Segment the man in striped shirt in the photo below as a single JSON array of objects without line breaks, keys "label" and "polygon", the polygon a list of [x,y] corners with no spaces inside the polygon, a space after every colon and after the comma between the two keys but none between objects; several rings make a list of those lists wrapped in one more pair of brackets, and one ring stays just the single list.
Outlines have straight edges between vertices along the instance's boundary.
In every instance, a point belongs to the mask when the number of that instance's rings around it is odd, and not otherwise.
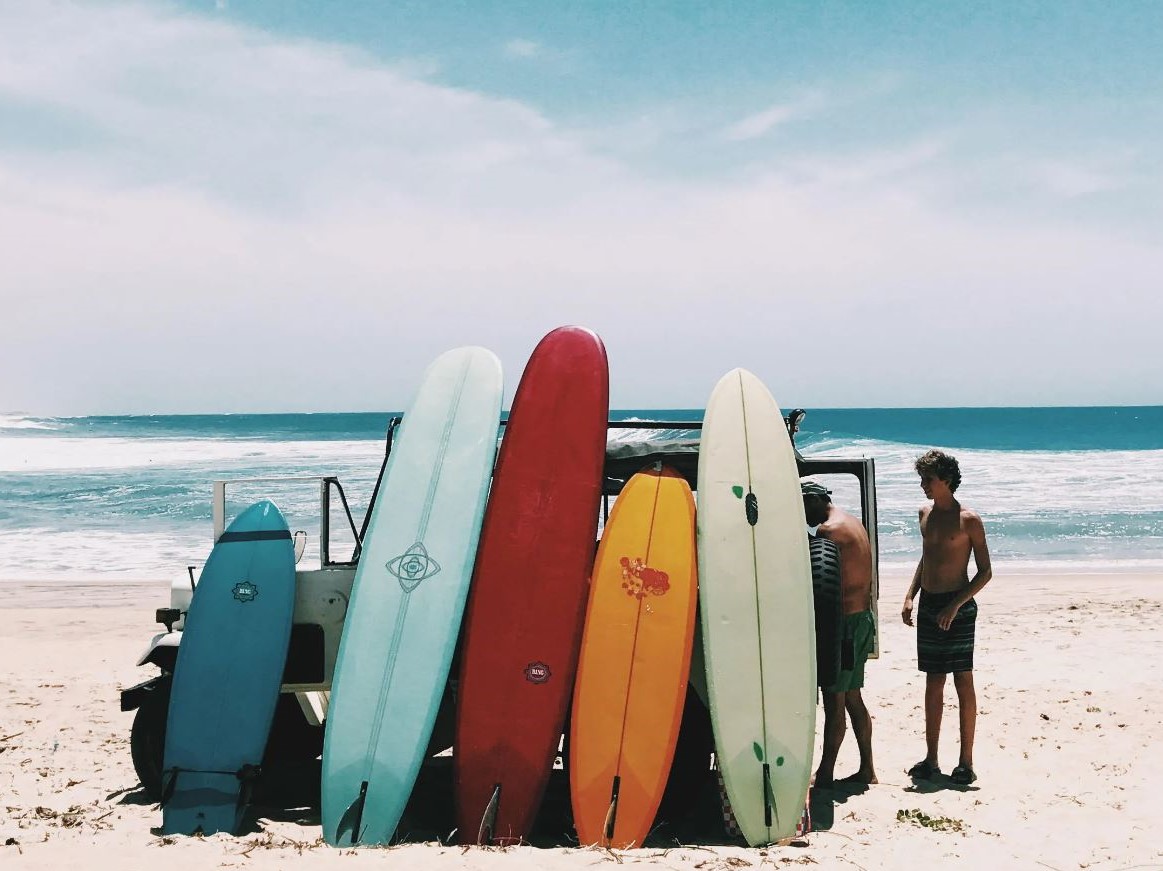
[{"label": "man in striped shirt", "polygon": [[[933,501],[918,511],[923,551],[902,609],[902,621],[913,626],[913,599],[920,592],[917,626],[918,666],[926,675],[925,711],[927,752],[925,758],[910,769],[908,775],[920,779],[930,779],[939,773],[938,748],[946,676],[952,672],[958,698],[961,742],[959,763],[949,775],[955,784],[967,785],[978,779],[973,767],[973,748],[977,709],[972,670],[977,606],[974,598],[993,576],[983,523],[977,513],[962,506],[953,495],[962,480],[956,458],[938,450],[929,450],[915,464],[925,496]],[[967,575],[970,555],[977,569],[972,579]]]}]

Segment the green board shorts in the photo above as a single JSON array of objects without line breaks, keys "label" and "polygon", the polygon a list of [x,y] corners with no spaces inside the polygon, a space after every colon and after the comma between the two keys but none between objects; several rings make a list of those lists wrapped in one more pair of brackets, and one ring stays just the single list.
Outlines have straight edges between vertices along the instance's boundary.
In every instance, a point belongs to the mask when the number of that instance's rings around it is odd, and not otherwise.
[{"label": "green board shorts", "polygon": [[826,693],[835,694],[863,688],[864,682],[864,670],[867,659],[874,647],[876,629],[874,615],[870,609],[861,612],[844,616],[841,660],[842,666],[836,683],[822,690]]}]

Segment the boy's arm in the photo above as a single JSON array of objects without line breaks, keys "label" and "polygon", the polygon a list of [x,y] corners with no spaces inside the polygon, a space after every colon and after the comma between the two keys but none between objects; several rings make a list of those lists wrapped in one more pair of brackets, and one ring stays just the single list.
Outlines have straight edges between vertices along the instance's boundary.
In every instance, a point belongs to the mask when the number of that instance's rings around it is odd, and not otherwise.
[{"label": "boy's arm", "polygon": [[965,587],[959,596],[943,609],[937,616],[937,624],[943,630],[948,630],[960,608],[977,594],[992,579],[992,570],[982,521],[976,513],[967,510],[965,517],[965,527],[970,540],[977,571],[970,583]]},{"label": "boy's arm", "polygon": [[992,579],[992,570],[990,557],[983,524],[980,517],[974,512],[967,512],[965,522],[967,533],[970,539],[973,555],[977,571],[962,594],[954,601],[958,609],[976,595]]},{"label": "boy's arm", "polygon": [[906,595],[902,609],[902,619],[905,624],[911,626],[913,625],[912,615],[913,607],[913,601],[919,591],[923,574],[923,556],[919,561]]},{"label": "boy's arm", "polygon": [[[922,554],[907,592],[902,609],[902,619],[905,625],[913,626],[912,614],[913,608],[913,600],[920,590],[923,574],[924,558]],[[922,539],[924,534],[924,523],[926,510],[923,506],[918,512],[918,523],[922,533]]]}]

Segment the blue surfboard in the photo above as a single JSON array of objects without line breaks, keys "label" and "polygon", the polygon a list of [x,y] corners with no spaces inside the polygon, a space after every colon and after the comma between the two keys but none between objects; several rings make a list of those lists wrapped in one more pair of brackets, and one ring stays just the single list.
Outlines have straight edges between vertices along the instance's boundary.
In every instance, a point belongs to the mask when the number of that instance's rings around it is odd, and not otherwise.
[{"label": "blue surfboard", "polygon": [[338,654],[326,724],[322,782],[322,822],[324,839],[331,845],[387,844],[392,838],[418,774],[445,686],[466,600],[497,444],[502,385],[501,364],[489,350],[469,347],[446,352],[429,367],[399,431],[363,543]]},{"label": "blue surfboard", "polygon": [[249,786],[261,764],[277,702],[290,637],[295,585],[292,537],[285,519],[275,504],[264,499],[242,512],[219,538],[207,560],[192,599],[176,661],[168,715],[163,768],[163,834],[237,833],[249,796]]}]

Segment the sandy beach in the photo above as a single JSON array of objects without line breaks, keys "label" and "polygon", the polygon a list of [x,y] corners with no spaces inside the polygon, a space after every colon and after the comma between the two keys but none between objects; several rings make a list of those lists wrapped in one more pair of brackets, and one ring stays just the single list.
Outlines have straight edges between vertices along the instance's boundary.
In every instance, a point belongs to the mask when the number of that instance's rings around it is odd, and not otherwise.
[{"label": "sandy beach", "polygon": [[[882,658],[869,664],[865,697],[875,721],[874,746],[880,783],[864,790],[817,791],[813,797],[814,831],[795,846],[750,849],[728,845],[671,845],[616,853],[587,847],[467,849],[432,842],[354,851],[333,850],[321,844],[317,808],[258,812],[253,831],[238,837],[161,838],[161,813],[139,787],[129,753],[131,714],[119,711],[119,691],[150,676],[152,669],[133,665],[154,632],[153,611],[169,599],[165,583],[0,582],[0,868],[60,869],[75,866],[187,869],[217,867],[281,868],[380,867],[559,869],[625,864],[705,870],[800,864],[868,869],[965,863],[988,868],[1096,868],[1163,867],[1158,795],[1163,759],[1155,752],[1163,729],[1163,704],[1153,674],[1163,609],[1163,575],[1132,573],[1046,575],[1015,571],[1002,564],[980,598],[976,671],[980,712],[975,759],[980,780],[971,787],[956,787],[945,778],[915,786],[903,772],[923,755],[923,678],[916,670],[913,632],[899,621],[899,606],[908,578],[898,572],[882,577]],[[940,761],[946,774],[957,761],[956,713],[950,681]],[[836,772],[842,776],[856,767],[856,749],[849,731]]]}]

